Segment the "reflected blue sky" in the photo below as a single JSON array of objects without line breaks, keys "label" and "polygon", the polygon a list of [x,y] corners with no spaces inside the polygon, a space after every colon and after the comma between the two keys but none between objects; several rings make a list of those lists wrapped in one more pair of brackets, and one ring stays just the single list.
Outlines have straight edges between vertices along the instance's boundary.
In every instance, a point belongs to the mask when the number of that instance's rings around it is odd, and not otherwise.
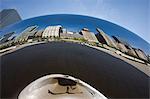
[{"label": "reflected blue sky", "polygon": [[149,26],[150,20],[149,21],[150,13],[149,14],[150,6],[150,0],[1,0],[1,9],[8,8],[15,8],[20,14],[23,19],[25,19],[37,16],[53,14],[78,14],[91,16],[107,20],[120,25],[132,31],[138,35],[143,38],[147,41],[150,42],[150,30]]},{"label": "reflected blue sky", "polygon": [[78,32],[83,28],[85,27],[91,29],[89,30],[97,34],[96,29],[97,27],[100,28],[106,33],[111,36],[113,36],[113,35],[118,37],[132,45],[133,47],[142,49],[144,51],[149,54],[150,54],[150,44],[138,36],[124,28],[117,25],[104,20],[99,19],[91,17],[77,15],[63,14],[59,14],[55,15],[52,15],[37,17],[25,20],[17,23],[13,25],[9,26],[1,31],[1,35],[5,34],[6,33],[13,32],[13,31],[17,33],[21,33],[23,30],[29,26],[36,25],[40,26],[39,27],[38,29],[42,29],[50,25],[61,25],[65,28],[66,28],[70,31]]}]

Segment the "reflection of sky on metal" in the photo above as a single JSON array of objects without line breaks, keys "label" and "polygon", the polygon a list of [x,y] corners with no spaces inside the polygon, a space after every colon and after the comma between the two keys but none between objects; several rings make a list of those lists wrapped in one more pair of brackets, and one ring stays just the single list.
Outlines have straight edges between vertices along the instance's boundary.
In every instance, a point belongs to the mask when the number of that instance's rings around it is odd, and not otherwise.
[{"label": "reflection of sky on metal", "polygon": [[105,19],[118,24],[134,32],[138,35],[145,39],[146,41],[150,42],[150,31],[148,28],[148,23],[150,20],[148,20],[149,14],[148,12],[149,10],[150,1],[148,0],[1,0],[1,9],[8,8],[15,8],[20,13],[23,18],[24,19],[25,19],[37,16],[51,14],[64,14],[62,13],[71,14],[79,14],[97,17],[100,18]]},{"label": "reflection of sky on metal", "polygon": [[96,31],[96,27],[100,28],[106,33],[111,36],[113,35],[119,37],[124,41],[126,41],[134,47],[142,49],[146,52],[150,54],[150,49],[149,51],[150,45],[145,41],[131,32],[121,27],[114,24],[100,19],[89,17],[82,16],[76,15],[66,15],[62,14],[60,15],[54,15],[39,17],[33,18],[23,21],[18,24],[10,26],[5,29],[1,30],[4,32],[0,34],[11,32],[14,31],[19,33],[29,26],[36,25],[37,25],[41,28],[44,28],[50,25],[61,25],[65,28],[69,29],[71,31],[77,32],[81,30],[82,28],[86,27],[90,29],[93,32],[97,33]]}]

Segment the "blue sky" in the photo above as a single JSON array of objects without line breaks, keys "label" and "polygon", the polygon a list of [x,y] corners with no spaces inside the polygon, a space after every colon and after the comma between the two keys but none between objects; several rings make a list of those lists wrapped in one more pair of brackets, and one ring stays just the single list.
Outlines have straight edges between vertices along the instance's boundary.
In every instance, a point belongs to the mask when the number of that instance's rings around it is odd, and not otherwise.
[{"label": "blue sky", "polygon": [[1,6],[0,4],[1,10],[7,8],[13,8],[17,10],[23,19],[44,15],[55,14],[78,14],[91,16],[99,18],[110,21],[126,28],[138,35],[150,43],[150,18],[149,20],[150,14],[150,0],[1,0]]}]

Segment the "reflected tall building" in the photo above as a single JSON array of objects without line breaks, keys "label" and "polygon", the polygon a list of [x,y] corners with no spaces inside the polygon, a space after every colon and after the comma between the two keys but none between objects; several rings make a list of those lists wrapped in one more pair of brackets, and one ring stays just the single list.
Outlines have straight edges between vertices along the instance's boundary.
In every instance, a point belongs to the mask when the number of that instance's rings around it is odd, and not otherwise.
[{"label": "reflected tall building", "polygon": [[112,36],[112,37],[115,41],[118,48],[123,52],[135,57],[137,57],[137,55],[132,47],[128,44],[122,41],[118,38],[116,36]]},{"label": "reflected tall building", "polygon": [[0,40],[0,44],[7,42],[15,38],[14,37],[15,32],[10,32],[12,33],[8,33],[3,36]]},{"label": "reflected tall building", "polygon": [[140,59],[148,61],[148,58],[144,52],[140,49],[138,49],[134,48],[135,51],[137,55]]},{"label": "reflected tall building", "polygon": [[14,9],[5,9],[1,11],[0,14],[0,29],[5,27],[9,25],[22,20],[20,16],[16,10]]},{"label": "reflected tall building", "polygon": [[99,42],[96,37],[94,33],[90,32],[87,28],[83,28],[80,32],[81,35],[83,35],[84,39],[88,41],[89,42],[94,42],[99,43]]},{"label": "reflected tall building", "polygon": [[125,45],[125,46],[128,50],[127,54],[128,54],[132,56],[137,57],[137,55],[133,48],[129,45]]},{"label": "reflected tall building", "polygon": [[100,29],[98,28],[95,29],[99,32],[96,34],[96,36],[98,39],[100,43],[105,44],[112,47],[117,48],[117,46],[116,45],[110,37]]},{"label": "reflected tall building", "polygon": [[62,26],[58,25],[59,26],[48,26],[44,31],[42,35],[42,38],[55,37],[59,37],[60,36],[60,32],[63,30],[61,30]]},{"label": "reflected tall building", "polygon": [[42,37],[42,35],[44,31],[45,30],[39,30],[35,33],[35,37]]},{"label": "reflected tall building", "polygon": [[125,46],[125,45],[121,43],[121,42],[116,36],[112,36],[112,37],[114,40],[116,44],[118,49],[125,53],[129,52],[128,51],[128,50]]},{"label": "reflected tall building", "polygon": [[29,40],[28,39],[33,37],[37,31],[38,26],[31,26],[27,28],[21,33],[21,34],[16,37],[15,42],[21,42]]}]

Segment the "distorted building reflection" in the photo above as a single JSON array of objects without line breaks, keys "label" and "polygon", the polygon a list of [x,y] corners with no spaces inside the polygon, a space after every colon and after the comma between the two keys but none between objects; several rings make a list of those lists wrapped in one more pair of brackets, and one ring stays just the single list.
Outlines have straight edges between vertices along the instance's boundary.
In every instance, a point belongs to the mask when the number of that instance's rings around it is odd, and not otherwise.
[{"label": "distorted building reflection", "polygon": [[100,43],[105,44],[112,47],[117,48],[116,44],[114,43],[110,37],[99,28],[97,28],[95,29],[99,32],[96,34],[96,36]]},{"label": "distorted building reflection", "polygon": [[84,39],[88,41],[89,42],[94,42],[99,43],[99,42],[96,37],[94,33],[90,32],[89,30],[90,29],[84,28],[79,32],[82,36],[83,34]]},{"label": "distorted building reflection", "polygon": [[46,28],[43,33],[42,36],[42,38],[53,37],[60,37],[60,34],[62,26],[58,25],[59,26],[50,26],[46,27]]}]

